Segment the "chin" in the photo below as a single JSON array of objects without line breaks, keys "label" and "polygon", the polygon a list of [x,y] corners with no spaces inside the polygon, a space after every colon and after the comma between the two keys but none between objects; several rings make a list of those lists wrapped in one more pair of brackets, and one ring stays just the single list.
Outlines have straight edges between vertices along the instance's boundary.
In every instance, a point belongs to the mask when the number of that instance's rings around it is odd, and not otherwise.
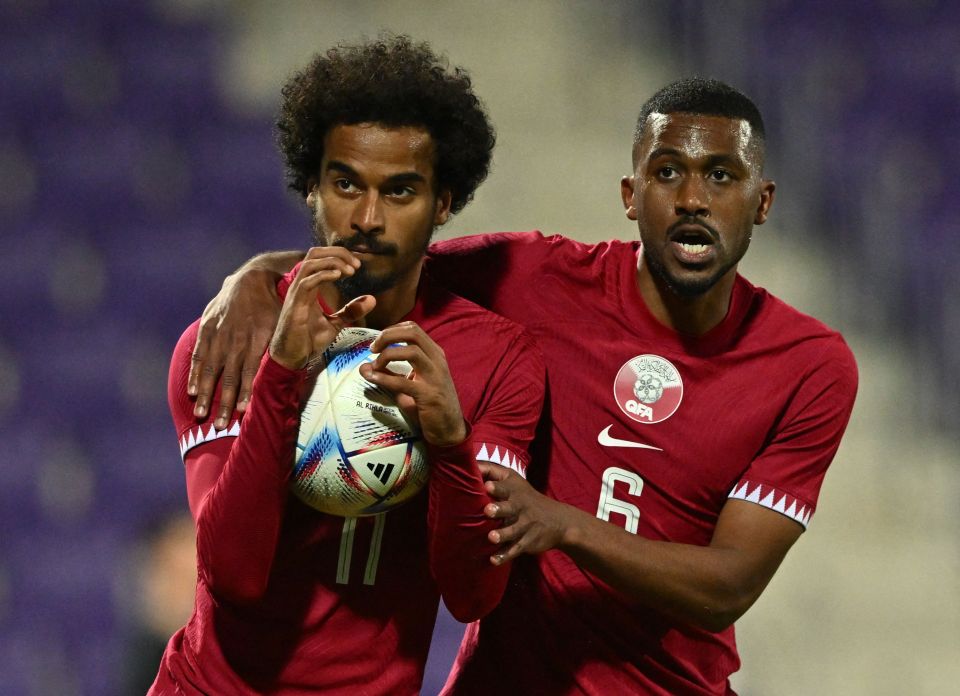
[{"label": "chin", "polygon": [[341,278],[334,283],[347,302],[362,295],[377,295],[390,289],[396,285],[398,279],[394,274],[382,275],[374,275],[364,272],[362,267],[355,275]]},{"label": "chin", "polygon": [[670,289],[679,296],[686,298],[695,298],[707,293],[722,279],[724,273],[716,274],[696,274],[691,273],[680,276],[672,274],[664,274],[662,277]]}]

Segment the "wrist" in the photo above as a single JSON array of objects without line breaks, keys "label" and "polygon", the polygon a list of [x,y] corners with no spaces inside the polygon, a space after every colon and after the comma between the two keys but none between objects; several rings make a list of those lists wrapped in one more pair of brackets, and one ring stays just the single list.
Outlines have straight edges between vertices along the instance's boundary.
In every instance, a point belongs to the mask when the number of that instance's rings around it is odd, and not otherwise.
[{"label": "wrist", "polygon": [[584,528],[581,523],[585,514],[577,508],[549,499],[553,505],[559,506],[558,516],[562,521],[560,539],[557,545],[558,550],[574,557],[581,547],[586,536]]},{"label": "wrist", "polygon": [[441,434],[432,434],[424,433],[424,438],[431,446],[439,448],[453,448],[458,446],[465,442],[469,434],[469,429],[466,423],[461,419],[458,426],[454,426],[448,431]]},{"label": "wrist", "polygon": [[[448,453],[463,449],[465,451],[470,448],[467,446],[471,431],[470,425],[465,421],[461,421],[463,430],[461,435],[460,433],[447,437],[428,436],[426,432],[423,433],[423,439],[429,450],[434,450],[437,454]],[[472,455],[472,451],[467,453]]]},{"label": "wrist", "polygon": [[285,368],[292,371],[300,371],[304,369],[307,363],[307,359],[300,360],[294,359],[284,355],[282,350],[271,342],[268,352],[269,356],[272,361]]}]

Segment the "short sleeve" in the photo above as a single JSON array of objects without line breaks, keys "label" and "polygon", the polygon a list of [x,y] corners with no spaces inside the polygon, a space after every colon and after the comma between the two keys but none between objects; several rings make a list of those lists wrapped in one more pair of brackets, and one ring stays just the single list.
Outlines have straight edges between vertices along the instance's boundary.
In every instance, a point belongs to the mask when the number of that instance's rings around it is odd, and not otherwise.
[{"label": "short sleeve", "polygon": [[768,443],[759,453],[731,491],[728,497],[758,504],[790,517],[806,528],[816,508],[819,492],[827,470],[836,453],[850,417],[857,390],[858,376],[854,357],[842,339],[836,334],[802,377],[795,392]]}]

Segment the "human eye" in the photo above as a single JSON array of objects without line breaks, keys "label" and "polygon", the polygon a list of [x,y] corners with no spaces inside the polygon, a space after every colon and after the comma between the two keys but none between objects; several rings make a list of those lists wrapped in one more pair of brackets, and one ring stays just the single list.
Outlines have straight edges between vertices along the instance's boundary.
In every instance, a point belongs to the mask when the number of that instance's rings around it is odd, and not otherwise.
[{"label": "human eye", "polygon": [[669,165],[664,165],[657,168],[656,173],[657,177],[662,180],[671,180],[675,179],[679,176],[679,172],[673,167]]},{"label": "human eye", "polygon": [[390,187],[387,192],[388,195],[394,198],[405,199],[414,196],[416,193],[415,189],[411,186],[398,184]]},{"label": "human eye", "polygon": [[340,177],[335,179],[333,183],[334,187],[340,191],[347,193],[355,192],[357,188],[353,182],[348,179],[343,177]]},{"label": "human eye", "polygon": [[715,169],[708,173],[708,178],[712,181],[719,183],[726,183],[732,181],[734,178],[731,172],[724,169]]}]

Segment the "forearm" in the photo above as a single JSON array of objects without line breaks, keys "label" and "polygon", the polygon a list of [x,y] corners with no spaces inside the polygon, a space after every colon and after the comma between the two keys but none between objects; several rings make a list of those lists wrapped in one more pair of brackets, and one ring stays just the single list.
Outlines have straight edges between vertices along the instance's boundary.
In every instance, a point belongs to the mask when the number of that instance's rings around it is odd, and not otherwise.
[{"label": "forearm", "polygon": [[277,251],[261,253],[248,260],[243,264],[231,275],[235,276],[247,271],[265,271],[279,275],[283,275],[289,271],[300,261],[304,258],[305,252],[300,250],[290,250],[286,251]]},{"label": "forearm", "polygon": [[[293,461],[299,418],[299,394],[304,378],[303,373],[287,370],[266,358],[254,382],[253,399],[241,425],[239,436],[234,438],[220,474],[213,486],[204,494],[200,508],[196,512],[198,556],[202,575],[215,594],[237,602],[251,602],[262,596],[270,576],[288,495],[288,483]],[[202,460],[188,464],[188,470],[206,465]]]},{"label": "forearm", "polygon": [[728,627],[752,605],[770,579],[748,571],[742,552],[733,549],[691,545],[645,539],[570,506],[554,503],[566,508],[563,540],[558,548],[564,552],[582,568],[633,600],[669,615],[708,630],[719,631]]},{"label": "forearm", "polygon": [[488,539],[488,532],[499,526],[499,522],[487,518],[482,510],[491,500],[484,488],[481,474],[473,457],[474,447],[469,435],[464,442],[454,447],[428,449],[431,458],[430,499],[428,517],[431,569],[448,609],[454,617],[463,622],[477,620],[489,612],[500,601],[509,576],[509,566],[492,566],[488,558],[496,549]]}]

